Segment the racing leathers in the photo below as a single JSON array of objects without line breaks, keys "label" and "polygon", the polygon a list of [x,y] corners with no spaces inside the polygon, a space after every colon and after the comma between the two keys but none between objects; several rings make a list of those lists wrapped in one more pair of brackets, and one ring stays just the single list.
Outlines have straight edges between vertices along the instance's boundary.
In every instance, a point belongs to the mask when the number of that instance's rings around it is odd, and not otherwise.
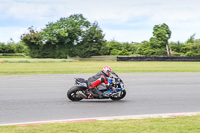
[{"label": "racing leathers", "polygon": [[101,84],[104,83],[106,83],[104,84],[108,87],[110,87],[110,85],[108,81],[108,76],[102,71],[99,72],[95,75],[89,78],[88,79],[88,90],[89,88],[88,95],[89,95],[88,98],[93,98],[93,96],[98,95],[99,98],[102,98],[102,94],[103,95],[101,91],[99,91],[96,87]]}]

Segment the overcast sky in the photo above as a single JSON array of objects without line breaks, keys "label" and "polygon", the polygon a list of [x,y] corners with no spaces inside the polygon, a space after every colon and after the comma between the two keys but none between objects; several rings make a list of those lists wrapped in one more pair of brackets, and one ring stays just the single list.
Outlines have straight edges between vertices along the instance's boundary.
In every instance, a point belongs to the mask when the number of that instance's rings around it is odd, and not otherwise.
[{"label": "overcast sky", "polygon": [[38,30],[46,27],[44,26],[50,22],[55,22],[62,17],[67,17],[73,14],[83,14],[83,16],[91,22],[97,21],[100,27],[105,35],[105,39],[109,41],[113,39],[120,42],[140,42],[145,40],[149,41],[150,37],[152,37],[153,27],[160,24],[165,23],[168,25],[172,33],[170,41],[178,41],[185,42],[192,34],[196,33],[195,39],[200,39],[200,0],[0,0],[0,42],[8,42],[12,37],[15,42],[18,42],[20,39],[20,35],[27,32],[28,27],[33,26]]}]

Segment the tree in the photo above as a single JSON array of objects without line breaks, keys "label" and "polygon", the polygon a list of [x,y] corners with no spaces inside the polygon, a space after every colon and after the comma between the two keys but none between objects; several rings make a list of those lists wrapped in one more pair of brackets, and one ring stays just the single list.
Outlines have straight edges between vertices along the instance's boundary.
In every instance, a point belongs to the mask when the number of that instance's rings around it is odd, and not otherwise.
[{"label": "tree", "polygon": [[184,46],[184,47],[181,48],[182,52],[183,50],[185,54],[187,56],[200,56],[200,39],[195,39],[195,34],[194,34],[191,36],[190,37],[186,42]]},{"label": "tree", "polygon": [[150,46],[150,42],[146,41],[142,41],[144,42],[138,43],[135,44],[137,49],[136,50],[136,54],[149,56],[154,54],[154,48],[153,50]]},{"label": "tree", "polygon": [[150,41],[152,48],[157,49],[164,49],[162,48],[166,47],[166,49],[168,56],[170,55],[168,41],[169,40],[171,36],[171,32],[168,26],[168,24],[167,26],[164,22],[162,25],[155,25],[153,29],[154,30],[153,32],[153,36],[155,36],[151,38]]},{"label": "tree", "polygon": [[25,45],[29,47],[29,52],[31,57],[60,58],[67,58],[67,56],[74,56],[89,57],[92,55],[99,55],[101,47],[104,42],[104,34],[103,36],[102,31],[99,27],[97,23],[92,24],[84,18],[82,14],[75,14],[65,18],[61,18],[61,19],[54,23],[52,22],[46,25],[46,28],[42,29],[41,33],[37,31],[32,29],[31,27],[28,34],[24,34],[21,38]]},{"label": "tree", "polygon": [[136,50],[135,45],[132,43],[131,43],[126,42],[122,44],[122,48],[123,46],[122,50],[126,50],[127,51],[125,55],[129,55],[134,53]]},{"label": "tree", "polygon": [[106,42],[106,45],[103,45],[101,49],[101,54],[106,55],[130,55],[134,53],[135,53],[136,49],[136,46],[134,46],[134,43],[129,43],[127,42],[121,43],[114,40],[110,40],[112,41]]},{"label": "tree", "polygon": [[24,53],[25,52],[25,48],[23,44],[21,42],[15,43],[11,38],[10,42],[9,40],[7,44],[1,43],[0,44],[0,53]]},{"label": "tree", "polygon": [[110,48],[107,44],[109,43],[107,42],[105,42],[102,46],[100,52],[101,55],[110,55]]},{"label": "tree", "polygon": [[89,28],[88,30],[84,31],[82,35],[82,39],[77,45],[77,50],[76,48],[77,54],[80,57],[89,57],[95,55],[99,55],[101,54],[100,50],[101,52],[101,48],[105,43],[104,36],[102,32],[103,32],[99,27],[97,23],[93,23]]},{"label": "tree", "polygon": [[80,43],[82,40],[84,32],[89,29],[90,25],[91,25],[89,21],[86,20],[86,18],[84,18],[82,14],[76,14],[72,15],[67,18],[62,18],[56,22],[54,23],[49,23],[43,31],[42,34],[47,45],[49,45],[48,48],[51,47],[52,49],[51,51],[55,53],[55,58],[67,58],[68,54],[70,56],[76,56],[74,53],[74,46]]},{"label": "tree", "polygon": [[191,36],[190,37],[186,42],[186,44],[193,43],[195,42],[195,35],[197,34],[194,34]]},{"label": "tree", "polygon": [[31,57],[38,58],[43,57],[43,55],[42,57],[43,53],[45,53],[45,51],[43,47],[45,43],[41,40],[43,40],[41,32],[39,32],[35,30],[34,29],[33,27],[29,27],[29,33],[21,35],[23,36],[21,36],[22,44],[23,42],[26,47],[27,45],[27,54]]},{"label": "tree", "polygon": [[122,49],[122,44],[121,43],[114,40],[113,40],[109,42],[108,41],[107,46],[108,46],[110,55],[119,55],[119,53]]},{"label": "tree", "polygon": [[19,42],[15,44],[15,53],[24,53],[25,51],[25,47],[22,42]]},{"label": "tree", "polygon": [[193,56],[200,56],[200,39],[195,39],[195,34],[191,35],[193,36],[190,36],[188,40],[184,43],[176,42],[178,43],[172,42],[170,44],[170,48],[174,49],[173,50],[173,55],[180,56],[180,55]]},{"label": "tree", "polygon": [[188,56],[200,56],[200,39],[195,40],[194,38],[193,41],[187,44],[186,42],[186,45],[188,48],[189,49],[186,54]]},{"label": "tree", "polygon": [[5,53],[5,44],[4,43],[0,43],[0,53]]}]

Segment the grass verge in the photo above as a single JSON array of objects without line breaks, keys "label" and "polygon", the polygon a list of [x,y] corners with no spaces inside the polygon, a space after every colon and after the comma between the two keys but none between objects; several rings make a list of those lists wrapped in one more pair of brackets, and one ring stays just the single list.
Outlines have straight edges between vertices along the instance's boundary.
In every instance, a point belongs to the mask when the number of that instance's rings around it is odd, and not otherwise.
[{"label": "grass verge", "polygon": [[50,124],[35,125],[23,126],[4,126],[0,127],[0,131],[3,133],[86,133],[90,132],[99,133],[199,133],[200,131],[200,116],[189,116],[185,117],[165,118],[155,118],[139,119],[123,120],[101,121],[84,122],[72,123],[66,123],[58,124],[60,123]]},{"label": "grass verge", "polygon": [[114,71],[118,73],[134,73],[141,72],[139,73],[154,72],[200,72],[200,62],[126,62],[106,61],[78,61],[76,62],[63,62],[35,63],[0,63],[0,75],[27,75],[48,74],[64,74],[85,73],[95,73],[101,70],[103,66],[108,65],[112,67],[113,71]]},{"label": "grass verge", "polygon": [[53,63],[66,62],[70,62],[73,60],[71,59],[41,59],[27,58],[2,58],[1,60],[0,58],[0,62],[3,63]]}]

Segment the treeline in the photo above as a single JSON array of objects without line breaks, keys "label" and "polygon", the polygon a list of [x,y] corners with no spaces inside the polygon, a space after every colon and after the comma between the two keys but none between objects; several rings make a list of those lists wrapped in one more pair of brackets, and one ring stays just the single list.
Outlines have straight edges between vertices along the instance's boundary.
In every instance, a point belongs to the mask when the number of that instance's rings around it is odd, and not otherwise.
[{"label": "treeline", "polygon": [[170,47],[172,51],[172,55],[175,56],[200,56],[200,39],[195,39],[195,34],[193,34],[185,43],[177,42],[172,42],[170,43]]},{"label": "treeline", "polygon": [[21,41],[15,44],[12,40],[6,44],[0,42],[0,53],[25,53],[29,56],[35,58],[55,58],[80,57],[84,58],[87,57],[101,55],[122,55],[145,56],[200,56],[200,39],[195,39],[195,34],[190,37],[185,43],[177,42],[168,42],[171,36],[171,32],[167,24],[163,24],[159,25],[155,25],[153,29],[153,37],[150,38],[149,41],[137,42],[128,43],[127,41],[122,43],[114,40],[110,41],[105,40],[103,32],[99,26],[97,22],[92,23],[87,20],[82,14],[76,14],[70,16],[66,18],[62,18],[56,22],[52,22],[47,24],[45,28],[40,31],[38,31],[32,27],[29,28],[29,32],[21,36]]},{"label": "treeline", "polygon": [[[114,40],[110,41],[105,43],[107,44],[103,47],[102,48],[101,54],[104,55],[123,55],[142,56],[168,56],[167,50],[166,50],[167,48],[163,46],[164,47],[158,47],[152,48],[152,42],[150,41],[144,41],[140,43],[135,42],[129,43],[121,43]],[[194,33],[185,43],[179,42],[170,42],[168,45],[169,52],[169,56],[200,56],[200,39],[195,39],[195,34]]]},{"label": "treeline", "polygon": [[11,39],[7,44],[3,43],[0,43],[0,53],[24,53],[25,51],[25,45],[21,42],[16,43]]},{"label": "treeline", "polygon": [[[127,42],[121,43],[117,41],[113,40],[109,41],[106,41],[101,48],[99,56],[100,55],[124,55],[143,56],[167,56],[166,50],[164,49],[153,49],[153,51],[150,47],[150,42],[148,41],[144,41],[140,43],[135,42],[129,43]],[[194,39],[195,35],[194,33],[185,43],[179,42],[170,42],[169,45],[171,51],[171,56],[200,56],[200,39]],[[0,53],[25,53],[28,55],[29,55],[28,51],[25,45],[21,42],[16,43],[12,41],[6,44],[4,43],[0,43]]]}]

